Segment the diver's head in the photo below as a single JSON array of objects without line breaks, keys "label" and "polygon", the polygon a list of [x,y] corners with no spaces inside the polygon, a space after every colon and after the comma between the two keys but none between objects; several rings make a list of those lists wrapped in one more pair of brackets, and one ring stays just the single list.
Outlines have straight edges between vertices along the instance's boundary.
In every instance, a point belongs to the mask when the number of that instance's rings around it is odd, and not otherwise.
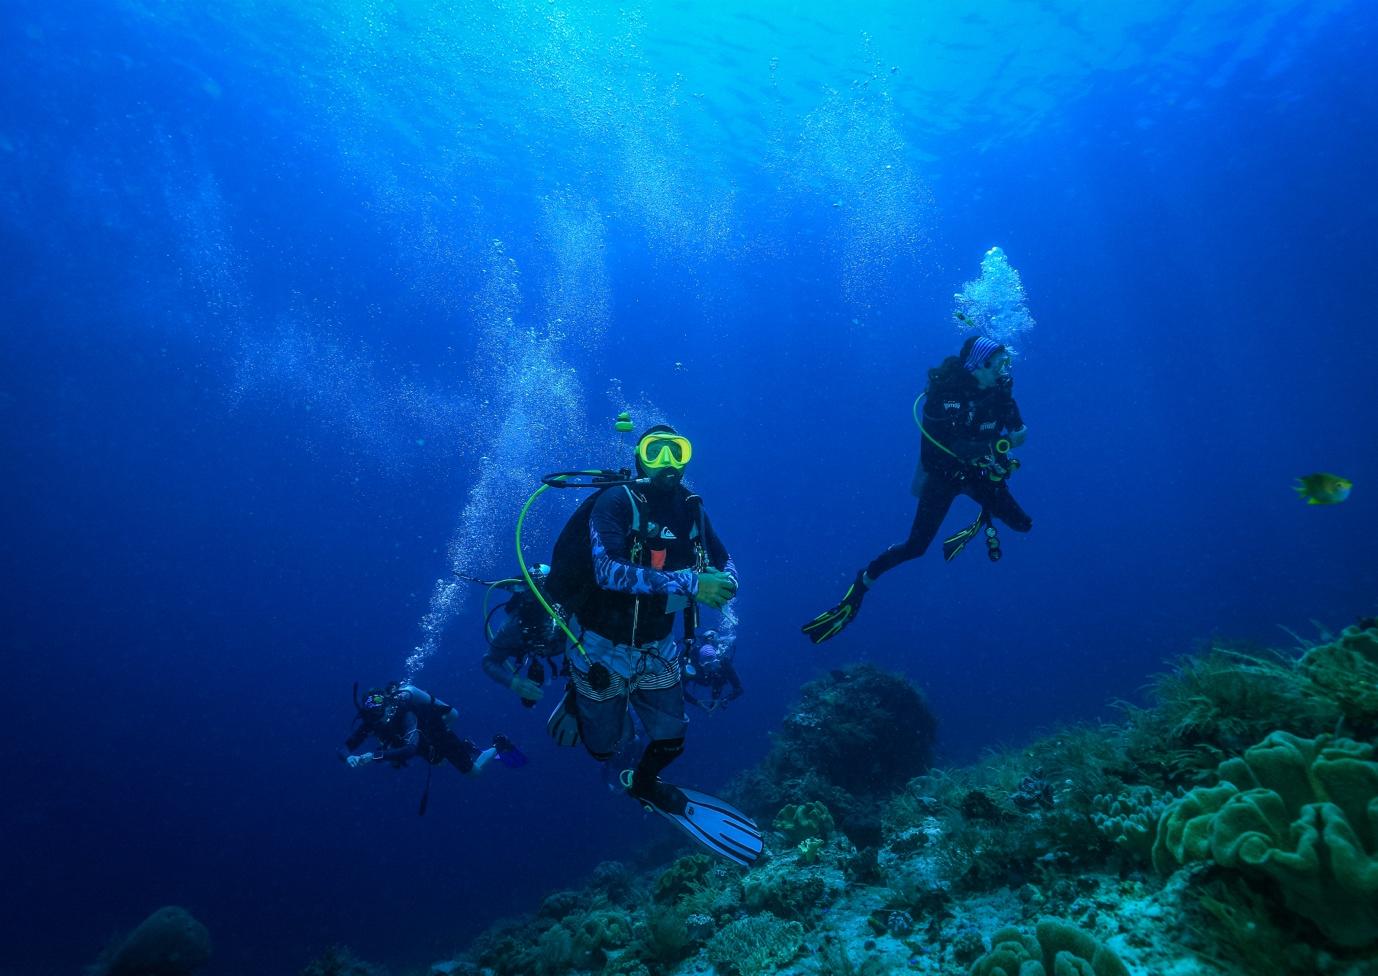
[{"label": "diver's head", "polygon": [[638,440],[636,451],[636,465],[638,473],[650,480],[650,487],[655,490],[664,491],[672,490],[680,484],[684,469],[692,455],[692,447],[688,439],[680,435],[670,425],[658,424],[648,429]]},{"label": "diver's head", "polygon": [[959,354],[964,366],[972,375],[982,389],[990,388],[1009,378],[1012,360],[1006,347],[992,339],[974,334],[965,341]]},{"label": "diver's head", "polygon": [[360,708],[365,718],[371,721],[381,720],[385,712],[388,698],[387,690],[381,687],[373,687],[363,697]]},{"label": "diver's head", "polygon": [[712,645],[716,645],[718,641],[718,633],[714,630],[706,630],[703,635],[702,643]]}]

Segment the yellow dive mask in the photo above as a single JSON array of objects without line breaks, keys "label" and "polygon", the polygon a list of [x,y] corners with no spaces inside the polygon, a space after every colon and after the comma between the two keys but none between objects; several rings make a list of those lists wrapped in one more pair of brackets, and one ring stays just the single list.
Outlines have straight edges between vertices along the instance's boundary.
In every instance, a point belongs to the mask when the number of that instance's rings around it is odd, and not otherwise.
[{"label": "yellow dive mask", "polygon": [[644,436],[637,446],[638,457],[643,467],[650,470],[672,467],[680,470],[687,464],[692,456],[692,447],[690,441],[681,435],[665,432],[655,432]]}]

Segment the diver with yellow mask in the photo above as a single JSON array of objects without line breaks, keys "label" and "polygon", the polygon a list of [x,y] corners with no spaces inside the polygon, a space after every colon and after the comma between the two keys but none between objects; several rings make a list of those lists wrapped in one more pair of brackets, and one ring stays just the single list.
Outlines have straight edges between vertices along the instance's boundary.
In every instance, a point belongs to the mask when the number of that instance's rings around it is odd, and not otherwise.
[{"label": "diver with yellow mask", "polygon": [[570,639],[568,687],[547,728],[559,744],[581,743],[598,762],[609,762],[633,733],[633,710],[649,740],[634,768],[623,772],[621,782],[632,799],[668,819],[706,849],[744,866],[753,862],[764,848],[761,832],[748,817],[715,796],[661,781],[660,774],[683,752],[687,726],[681,647],[673,633],[676,618],[684,612],[687,640],[692,641],[699,603],[718,610],[735,596],[738,584],[730,555],[717,535],[699,497],[683,486],[683,474],[693,455],[692,442],[668,425],[658,424],[645,431],[635,443],[635,472],[576,485],[566,472],[544,478],[550,487],[593,487],[598,492],[576,510],[557,539],[543,590]]}]

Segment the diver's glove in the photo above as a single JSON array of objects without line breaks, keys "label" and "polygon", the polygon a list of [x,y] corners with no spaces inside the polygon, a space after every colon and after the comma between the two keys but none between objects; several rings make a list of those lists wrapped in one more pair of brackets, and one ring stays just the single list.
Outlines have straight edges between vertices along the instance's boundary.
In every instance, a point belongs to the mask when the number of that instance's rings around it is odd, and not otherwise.
[{"label": "diver's glove", "polygon": [[714,609],[720,609],[737,594],[737,581],[732,575],[717,569],[712,568],[696,574],[696,600]]},{"label": "diver's glove", "polygon": [[864,570],[859,572],[839,604],[819,615],[801,627],[802,632],[815,644],[820,644],[836,636],[853,620],[859,611],[863,598],[869,587]]},{"label": "diver's glove", "polygon": [[521,698],[524,705],[532,706],[543,697],[543,690],[540,684],[530,678],[517,673],[509,683],[509,688]]},{"label": "diver's glove", "polygon": [[376,760],[376,755],[373,753],[366,753],[358,755],[351,755],[347,757],[346,762],[350,768],[356,768],[368,765]]}]

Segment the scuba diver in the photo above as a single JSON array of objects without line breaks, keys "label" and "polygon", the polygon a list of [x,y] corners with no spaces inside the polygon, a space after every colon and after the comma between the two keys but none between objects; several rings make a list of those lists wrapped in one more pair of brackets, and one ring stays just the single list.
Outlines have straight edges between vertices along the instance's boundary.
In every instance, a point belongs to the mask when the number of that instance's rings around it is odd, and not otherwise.
[{"label": "scuba diver", "polygon": [[[701,640],[692,646],[685,678],[685,701],[711,714],[743,694],[743,687],[733,664],[735,653],[735,639],[708,629]],[[690,691],[692,686],[702,686],[708,689],[710,701],[706,704]],[[723,690],[730,685],[730,691],[724,698]]]},{"label": "scuba diver", "polygon": [[[482,670],[490,679],[515,693],[525,708],[532,708],[544,695],[543,685],[548,675],[552,678],[561,671],[553,660],[565,654],[566,637],[521,577],[489,582],[460,575],[463,580],[486,586],[490,595],[496,588],[512,594],[508,600],[485,613],[484,628],[488,649],[481,663]],[[549,571],[549,566],[539,565],[531,568],[532,582],[539,587]],[[495,633],[491,626],[492,618],[501,608],[506,618]]]},{"label": "scuba diver", "polygon": [[[463,774],[478,775],[495,756],[504,765],[515,769],[525,765],[527,760],[511,741],[502,735],[496,735],[490,748],[482,750],[469,739],[460,739],[449,726],[458,716],[458,710],[432,695],[410,684],[394,682],[384,687],[370,688],[361,701],[356,694],[357,724],[337,754],[351,769],[382,761],[399,768],[418,755],[428,764],[427,782],[419,813],[424,815],[428,800],[431,768],[447,760]],[[357,752],[371,736],[383,747],[377,751]]]},{"label": "scuba diver", "polygon": [[938,367],[930,370],[921,421],[915,403],[915,419],[923,436],[920,459],[910,491],[919,499],[908,539],[885,550],[858,573],[840,603],[804,624],[801,629],[815,645],[833,638],[856,618],[866,592],[884,572],[924,554],[957,496],[968,495],[982,507],[976,521],[944,541],[944,557],[950,561],[974,538],[984,533],[988,557],[995,562],[1002,556],[994,519],[1021,533],[1032,528],[1032,521],[1011,494],[1006,480],[1019,464],[1008,452],[1024,443],[1027,431],[1012,393],[1011,358],[1005,346],[988,337],[973,335],[965,341],[958,356],[948,356]]},{"label": "scuba diver", "polygon": [[636,476],[605,483],[575,511],[559,535],[545,589],[570,636],[569,685],[547,728],[559,744],[580,742],[599,763],[612,759],[631,737],[633,709],[649,740],[634,768],[623,771],[620,781],[628,794],[647,809],[667,818],[705,848],[746,867],[764,849],[761,832],[749,818],[717,797],[661,781],[659,774],[683,752],[687,726],[681,657],[673,631],[676,614],[684,610],[686,640],[692,642],[698,602],[718,610],[735,595],[738,580],[729,553],[713,529],[700,498],[682,485],[683,473],[692,455],[692,443],[667,425],[655,425],[638,438],[635,454]]}]

